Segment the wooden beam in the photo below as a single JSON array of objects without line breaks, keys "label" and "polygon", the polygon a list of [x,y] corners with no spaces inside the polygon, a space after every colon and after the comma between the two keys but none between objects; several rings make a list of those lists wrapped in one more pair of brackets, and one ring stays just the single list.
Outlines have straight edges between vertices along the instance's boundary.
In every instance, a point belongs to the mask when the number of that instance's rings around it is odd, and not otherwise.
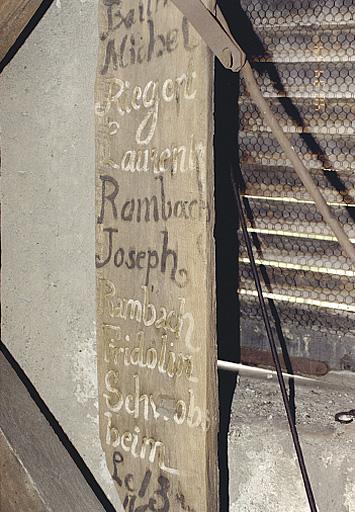
[{"label": "wooden beam", "polygon": [[42,3],[42,0],[1,0],[0,5],[0,61],[3,59],[30,20]]},{"label": "wooden beam", "polygon": [[[8,512],[23,510],[31,512],[41,512],[45,511],[56,512],[102,512],[113,508],[104,507],[96,495],[69,453],[58,437],[61,428],[55,432],[41,411],[20,379],[2,352],[0,352],[0,429],[1,491],[0,502]],[[20,506],[25,500],[27,505],[23,508]]]},{"label": "wooden beam", "polygon": [[128,2],[99,2],[100,42],[96,91],[97,203],[97,277],[98,297],[97,320],[100,423],[101,439],[109,468],[126,511],[218,511],[218,485],[217,434],[218,428],[217,369],[215,335],[215,299],[213,173],[213,59],[205,44],[173,3],[166,0],[134,1]]},{"label": "wooden beam", "polygon": [[17,512],[21,511],[34,512],[42,512],[46,510],[45,505],[36,487],[31,480],[30,476],[22,465],[15,451],[7,441],[0,427],[0,472],[1,476],[0,481],[0,503],[3,510],[7,512]]}]

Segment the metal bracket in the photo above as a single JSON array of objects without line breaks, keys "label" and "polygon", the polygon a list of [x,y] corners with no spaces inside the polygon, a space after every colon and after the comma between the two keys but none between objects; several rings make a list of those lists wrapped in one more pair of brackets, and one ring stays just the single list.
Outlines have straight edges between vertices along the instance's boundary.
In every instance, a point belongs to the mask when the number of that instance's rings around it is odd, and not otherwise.
[{"label": "metal bracket", "polygon": [[226,21],[220,9],[216,5],[215,14],[206,7],[201,0],[173,0],[174,3],[189,21],[200,35],[210,49],[220,61],[224,67],[235,72],[240,71],[246,61],[246,56],[233,37]]}]

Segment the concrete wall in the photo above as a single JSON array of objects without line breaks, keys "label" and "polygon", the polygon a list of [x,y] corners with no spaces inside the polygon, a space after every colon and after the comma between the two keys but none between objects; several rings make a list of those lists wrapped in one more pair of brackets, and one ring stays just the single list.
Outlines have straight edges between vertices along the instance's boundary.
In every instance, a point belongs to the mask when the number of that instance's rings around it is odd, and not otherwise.
[{"label": "concrete wall", "polygon": [[98,431],[95,334],[94,203],[94,124],[93,101],[97,43],[97,0],[56,0],[15,57],[2,73],[0,80],[0,106],[3,205],[2,246],[3,265],[2,280],[3,320],[2,339],[34,384],[110,498],[115,501],[115,494],[99,443]]}]

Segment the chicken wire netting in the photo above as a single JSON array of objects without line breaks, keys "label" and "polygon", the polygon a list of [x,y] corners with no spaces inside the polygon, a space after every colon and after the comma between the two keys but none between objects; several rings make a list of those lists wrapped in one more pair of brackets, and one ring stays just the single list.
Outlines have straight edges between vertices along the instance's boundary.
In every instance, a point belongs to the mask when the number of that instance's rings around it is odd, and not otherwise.
[{"label": "chicken wire netting", "polygon": [[[355,370],[355,273],[350,261],[344,254],[271,132],[265,124],[241,82],[239,101],[239,154],[245,204],[248,216],[249,230],[253,238],[257,260],[261,267],[266,297],[274,302],[290,354],[324,361],[332,368]],[[306,166],[349,237],[355,242],[355,158],[354,134],[355,130],[355,3],[351,0],[326,0],[320,3],[312,0],[287,1],[283,0],[242,0],[241,5],[249,21],[251,46],[247,48],[260,88]],[[267,347],[250,266],[243,238],[240,233],[239,284],[242,336],[242,345],[262,349]]]}]

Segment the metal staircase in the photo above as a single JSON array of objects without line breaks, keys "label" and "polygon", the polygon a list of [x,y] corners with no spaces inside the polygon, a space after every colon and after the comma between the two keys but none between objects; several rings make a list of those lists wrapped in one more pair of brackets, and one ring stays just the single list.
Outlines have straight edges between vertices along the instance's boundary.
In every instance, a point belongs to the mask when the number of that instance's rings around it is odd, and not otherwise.
[{"label": "metal staircase", "polygon": [[[239,134],[240,164],[244,189],[244,201],[248,211],[249,225],[256,247],[256,254],[263,273],[265,296],[274,301],[280,319],[290,356],[302,357],[326,362],[329,368],[355,370],[355,273],[329,229],[323,221],[307,192],[248,96],[242,81],[239,100],[240,129]],[[355,46],[355,4],[350,0],[327,0],[321,4],[312,0],[289,2],[285,0],[268,0],[264,2],[253,0],[243,0],[241,4],[255,32],[254,36],[260,43],[252,61],[259,85],[282,126],[288,133],[297,152],[301,157],[350,238],[355,242]],[[240,236],[240,277],[239,290],[241,309],[242,346],[259,350],[267,350],[267,341],[260,320],[260,312],[248,258],[242,236]]]}]

